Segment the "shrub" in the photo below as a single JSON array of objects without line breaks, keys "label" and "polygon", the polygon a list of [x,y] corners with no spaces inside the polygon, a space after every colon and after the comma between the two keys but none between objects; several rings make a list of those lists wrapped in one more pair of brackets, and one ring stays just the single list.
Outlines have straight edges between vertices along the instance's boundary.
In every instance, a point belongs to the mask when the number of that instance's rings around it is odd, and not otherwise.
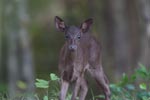
[{"label": "shrub", "polygon": [[[140,67],[135,70],[133,74],[129,77],[128,75],[124,73],[122,76],[120,81],[116,83],[111,83],[110,86],[111,91],[112,95],[111,96],[111,100],[150,100],[150,70],[147,69],[144,65],[140,64],[139,65]],[[49,81],[42,79],[36,79],[36,83],[35,84],[37,88],[41,88],[45,90],[46,92],[45,97],[44,95],[43,100],[58,100],[59,92],[60,89],[59,84],[60,78],[53,73],[50,74],[50,79]],[[101,95],[95,96],[92,90],[91,88],[91,90],[92,98],[88,100],[95,100],[101,98],[99,99],[104,99],[104,95]],[[66,100],[71,100],[71,95],[72,94],[68,93]],[[38,95],[37,96],[38,98]]]}]

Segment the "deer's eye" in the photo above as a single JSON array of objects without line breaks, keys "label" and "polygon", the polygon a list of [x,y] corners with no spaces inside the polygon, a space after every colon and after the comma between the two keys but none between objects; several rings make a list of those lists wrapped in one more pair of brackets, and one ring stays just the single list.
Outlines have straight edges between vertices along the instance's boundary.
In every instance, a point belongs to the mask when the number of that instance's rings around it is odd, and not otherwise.
[{"label": "deer's eye", "polygon": [[69,37],[69,35],[65,35],[65,39],[68,39]]},{"label": "deer's eye", "polygon": [[79,35],[76,37],[79,39],[82,37]]}]

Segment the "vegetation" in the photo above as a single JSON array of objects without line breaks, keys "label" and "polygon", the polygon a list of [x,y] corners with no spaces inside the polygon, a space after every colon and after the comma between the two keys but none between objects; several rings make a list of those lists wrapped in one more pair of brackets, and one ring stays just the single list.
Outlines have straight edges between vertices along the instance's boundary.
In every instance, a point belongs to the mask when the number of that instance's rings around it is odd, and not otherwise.
[{"label": "vegetation", "polygon": [[128,75],[124,74],[123,74],[122,78],[119,82],[114,84],[110,84],[110,86],[112,93],[112,100],[150,100],[150,70],[146,69],[146,67],[144,65],[140,64],[139,63],[140,67],[139,69],[138,67],[130,77]]},{"label": "vegetation", "polygon": [[[110,84],[110,88],[112,93],[111,98],[111,100],[150,100],[150,69],[146,68],[143,64],[139,64],[140,67],[136,69],[135,70],[130,76],[124,73],[122,76],[122,78],[116,83],[112,83]],[[35,84],[36,87],[38,92],[35,93],[37,94],[34,94],[34,99],[30,99],[33,100],[58,100],[59,93],[60,87],[59,83],[60,79],[56,74],[52,73],[50,73],[50,79],[48,80],[42,79],[38,79],[37,77]],[[104,97],[104,95],[94,95],[94,93],[92,89],[89,89],[90,95],[93,95],[87,100],[95,100],[100,98],[101,99],[105,98]],[[5,90],[3,93],[1,90],[0,96],[0,100],[10,100]],[[17,94],[16,98],[22,98],[18,100],[26,100],[28,96],[31,96],[31,94],[25,95],[19,95]],[[66,100],[71,100],[71,90],[69,90],[69,92],[67,95],[67,96]],[[24,83],[20,82],[18,82],[18,83],[20,87],[24,87],[25,85]],[[43,93],[45,94],[41,95],[39,91],[44,91]],[[17,99],[12,99],[15,100]]]},{"label": "vegetation", "polygon": [[[150,0],[0,0],[0,97],[5,98],[7,93],[12,96],[12,97],[18,93],[22,93],[34,92],[35,88],[34,85],[35,77],[43,78],[44,79],[48,79],[49,71],[53,72],[57,74],[58,57],[60,49],[64,43],[64,35],[57,31],[54,26],[54,17],[59,16],[63,18],[65,22],[69,25],[73,25],[80,26],[81,23],[88,18],[93,18],[94,22],[91,28],[92,35],[94,35],[101,42],[102,46],[102,54],[103,66],[106,72],[113,82],[116,83],[114,80],[119,79],[121,75],[125,72],[124,76],[126,76],[137,67],[137,62],[140,62],[146,66],[150,66],[150,47],[150,34]],[[42,91],[42,92],[48,89],[50,98],[50,92],[54,84],[59,82],[50,80],[47,89],[45,88],[38,89],[37,96],[41,100],[41,94],[47,94],[45,93],[38,93]],[[91,97],[92,94],[92,99],[99,98],[94,96],[96,88],[95,86],[88,90]],[[115,84],[109,86],[122,87]],[[136,83],[135,87],[139,87]],[[130,78],[128,75],[128,81]],[[58,84],[57,88],[59,89]]]},{"label": "vegetation", "polygon": [[[147,69],[144,65],[140,64],[139,63],[140,68],[137,68],[132,75],[128,76],[128,75],[124,73],[120,81],[116,83],[110,84],[111,91],[112,93],[111,100],[150,100],[150,70]],[[43,96],[43,100],[57,100],[59,93],[59,84],[60,78],[53,73],[50,74],[50,79],[49,81],[42,79],[36,79],[36,83],[35,84],[37,88],[41,88],[45,90],[46,92],[47,93]],[[95,100],[99,98],[104,98],[104,95],[101,95],[95,96],[92,90],[91,91],[92,97],[88,100]],[[66,100],[70,100],[71,98],[71,93],[69,92]],[[38,94],[35,95],[38,97]]]}]

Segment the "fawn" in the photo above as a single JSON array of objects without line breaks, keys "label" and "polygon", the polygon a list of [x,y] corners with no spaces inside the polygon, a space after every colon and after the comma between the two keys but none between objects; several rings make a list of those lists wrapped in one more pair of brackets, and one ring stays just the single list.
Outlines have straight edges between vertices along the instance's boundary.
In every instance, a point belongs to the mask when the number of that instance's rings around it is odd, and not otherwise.
[{"label": "fawn", "polygon": [[101,59],[102,54],[101,53],[101,47],[98,41],[91,35],[89,31],[91,26],[93,22],[93,18],[92,20],[91,18],[84,21],[79,27],[73,26],[69,26],[65,24],[65,23],[60,17],[56,16],[55,19],[55,23],[56,27],[59,31],[64,32],[65,38],[66,39],[65,43],[61,49],[59,59],[59,64],[58,66],[61,77],[61,89],[60,93],[59,100],[65,100],[65,99],[69,85],[69,84],[74,83],[75,83],[71,100],[76,100],[76,98],[78,95],[79,93],[79,99],[81,100],[85,100],[86,95],[88,91],[88,87],[86,79],[84,78],[85,72],[89,72],[91,75],[96,81],[99,86],[102,87],[103,91],[105,95],[105,100],[110,100],[110,95],[111,93],[109,87],[109,82],[103,70]]}]

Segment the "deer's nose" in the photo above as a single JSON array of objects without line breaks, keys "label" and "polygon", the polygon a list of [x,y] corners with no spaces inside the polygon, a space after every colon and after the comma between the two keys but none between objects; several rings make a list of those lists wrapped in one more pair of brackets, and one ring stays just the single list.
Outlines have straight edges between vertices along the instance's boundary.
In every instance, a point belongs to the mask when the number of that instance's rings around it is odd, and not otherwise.
[{"label": "deer's nose", "polygon": [[76,50],[77,48],[77,46],[75,45],[69,45],[69,49],[72,50]]}]

